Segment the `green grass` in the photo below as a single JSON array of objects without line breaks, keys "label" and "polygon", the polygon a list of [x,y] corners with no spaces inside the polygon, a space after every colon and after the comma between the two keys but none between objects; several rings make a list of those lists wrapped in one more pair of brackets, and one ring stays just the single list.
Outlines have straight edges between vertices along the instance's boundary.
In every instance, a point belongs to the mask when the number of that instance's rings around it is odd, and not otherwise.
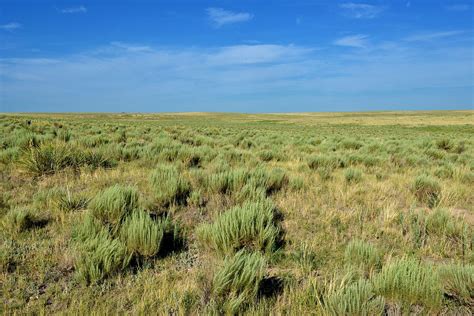
[{"label": "green grass", "polygon": [[139,196],[137,190],[132,187],[118,185],[114,185],[98,193],[91,202],[89,206],[92,212],[92,215],[104,223],[112,225],[112,227],[117,228],[120,223],[137,208],[139,207]]},{"label": "green grass", "polygon": [[412,187],[412,191],[416,197],[419,202],[427,205],[430,207],[436,206],[440,198],[441,192],[441,187],[437,181],[437,180],[429,176],[425,175],[421,175],[416,178],[414,182]]},{"label": "green grass", "polygon": [[327,294],[327,296],[322,303],[323,310],[323,314],[328,315],[383,315],[385,304],[383,297],[376,295],[370,282],[363,280],[358,280],[357,282],[334,289]]},{"label": "green grass", "polygon": [[0,280],[2,296],[0,310],[5,314],[157,314],[199,315],[216,314],[271,315],[323,315],[428,314],[469,315],[472,308],[474,180],[474,111],[434,111],[422,112],[311,113],[275,114],[182,113],[156,114],[0,114]]},{"label": "green grass", "polygon": [[277,248],[277,243],[279,242],[280,230],[275,223],[275,218],[274,207],[271,202],[265,201],[258,201],[260,202],[247,203],[240,207],[236,207],[221,214],[217,218],[213,223],[207,224],[203,224],[198,231],[198,235],[203,245],[221,254],[230,254],[244,248],[267,252],[271,252]]},{"label": "green grass", "polygon": [[216,273],[213,279],[212,288],[212,293],[223,310],[229,313],[234,313],[238,312],[242,305],[250,303],[256,300],[260,285],[265,275],[266,264],[264,259],[259,253],[248,253],[244,251],[239,251],[233,256],[226,258],[222,266]]},{"label": "green grass", "polygon": [[359,269],[364,273],[368,274],[381,268],[382,262],[382,255],[379,250],[369,243],[365,242],[361,240],[353,240],[346,247],[344,255],[344,259],[347,265],[353,266]]},{"label": "green grass", "polygon": [[182,176],[175,167],[169,166],[160,166],[153,171],[150,178],[152,187],[154,191],[156,201],[159,205],[166,206],[173,204],[184,204],[191,192],[191,187],[189,181]]},{"label": "green grass", "polygon": [[376,293],[385,297],[390,302],[398,304],[406,308],[409,308],[416,305],[420,305],[424,307],[428,310],[439,311],[442,301],[442,293],[440,280],[435,268],[429,264],[423,263],[413,259],[399,259],[385,265],[380,273],[374,279],[374,285]]}]

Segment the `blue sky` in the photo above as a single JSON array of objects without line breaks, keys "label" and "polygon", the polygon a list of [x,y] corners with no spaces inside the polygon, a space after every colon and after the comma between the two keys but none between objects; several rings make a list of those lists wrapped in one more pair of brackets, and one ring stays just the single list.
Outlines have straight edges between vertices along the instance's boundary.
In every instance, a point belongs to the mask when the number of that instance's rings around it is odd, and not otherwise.
[{"label": "blue sky", "polygon": [[222,112],[280,112],[455,109],[472,109],[474,105],[474,57],[473,2],[468,0],[449,1],[435,0],[354,1],[283,0],[269,1],[250,0],[230,1],[171,0],[163,1],[50,1],[0,0],[0,112],[30,111],[121,112],[217,111]]}]

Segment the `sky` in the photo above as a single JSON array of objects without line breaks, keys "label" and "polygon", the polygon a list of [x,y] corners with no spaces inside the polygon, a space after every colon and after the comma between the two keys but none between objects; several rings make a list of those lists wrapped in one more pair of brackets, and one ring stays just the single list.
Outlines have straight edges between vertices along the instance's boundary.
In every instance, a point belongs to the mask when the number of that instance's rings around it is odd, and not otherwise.
[{"label": "sky", "polygon": [[206,1],[196,0],[134,1],[110,0],[78,1],[0,0],[0,112],[181,112],[185,111],[246,112],[291,112],[474,109],[474,3],[470,0],[362,0],[273,0]]}]

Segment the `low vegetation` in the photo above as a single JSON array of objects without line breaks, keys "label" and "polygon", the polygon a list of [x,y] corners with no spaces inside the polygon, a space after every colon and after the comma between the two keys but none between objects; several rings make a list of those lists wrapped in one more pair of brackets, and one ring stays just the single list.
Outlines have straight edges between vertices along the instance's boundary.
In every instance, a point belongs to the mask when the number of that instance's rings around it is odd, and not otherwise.
[{"label": "low vegetation", "polygon": [[2,314],[76,314],[271,315],[472,315],[474,291],[474,180],[473,111],[449,111],[443,112],[262,114],[258,115],[222,114],[0,114],[0,310]]}]

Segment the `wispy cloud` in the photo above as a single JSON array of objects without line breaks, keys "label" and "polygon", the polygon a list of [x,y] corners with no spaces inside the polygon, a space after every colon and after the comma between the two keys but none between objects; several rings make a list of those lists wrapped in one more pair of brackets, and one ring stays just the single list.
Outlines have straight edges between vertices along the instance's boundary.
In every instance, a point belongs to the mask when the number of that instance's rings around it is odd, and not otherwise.
[{"label": "wispy cloud", "polygon": [[357,3],[350,2],[346,3],[343,3],[338,6],[343,10],[344,15],[352,18],[361,19],[371,19],[376,17],[385,10],[385,7],[381,6],[374,5],[362,3]]},{"label": "wispy cloud", "polygon": [[82,6],[72,7],[65,8],[59,9],[57,9],[60,13],[67,14],[81,13],[85,13],[87,12],[87,8],[85,6],[81,5]]},{"label": "wispy cloud", "polygon": [[451,37],[464,33],[464,31],[460,30],[456,30],[452,31],[433,32],[425,33],[421,33],[410,36],[405,38],[404,40],[407,41],[411,42],[422,41],[431,41],[444,38]]},{"label": "wispy cloud", "polygon": [[255,111],[265,106],[271,106],[272,111],[321,110],[330,105],[333,110],[348,110],[357,104],[367,109],[371,107],[401,105],[445,106],[448,102],[463,105],[472,103],[472,72],[466,65],[472,61],[472,44],[458,43],[454,45],[438,45],[428,50],[401,40],[397,44],[400,48],[385,44],[381,46],[360,34],[351,39],[339,40],[340,44],[359,47],[366,41],[367,50],[349,50],[341,52],[289,44],[285,45],[271,43],[252,45],[237,45],[221,47],[211,47],[166,48],[120,42],[115,42],[91,51],[81,51],[74,54],[49,58],[0,58],[0,81],[3,85],[2,104],[6,104],[6,110],[23,111],[64,111],[64,104],[68,103],[68,109],[78,111],[98,111],[106,109],[113,111],[190,111],[198,109],[202,111]]},{"label": "wispy cloud", "polygon": [[248,21],[253,18],[253,14],[248,13],[244,12],[234,12],[222,9],[223,8],[207,8],[206,11],[211,21],[218,27],[229,24]]},{"label": "wispy cloud", "polygon": [[368,44],[368,36],[363,34],[358,34],[356,35],[346,36],[338,39],[333,42],[334,45],[342,46],[359,48],[363,48],[367,46]]},{"label": "wispy cloud", "polygon": [[149,46],[143,45],[139,45],[127,43],[116,41],[109,43],[115,48],[117,48],[132,52],[151,52],[152,50],[153,49]]},{"label": "wispy cloud", "polygon": [[11,31],[21,28],[23,26],[19,23],[15,22],[11,22],[6,24],[0,25],[0,29],[2,30]]},{"label": "wispy cloud", "polygon": [[445,6],[445,9],[449,11],[467,11],[472,7],[468,4],[451,4],[453,5],[449,5]]},{"label": "wispy cloud", "polygon": [[238,45],[223,47],[209,55],[209,62],[214,65],[219,64],[219,65],[226,64],[248,64],[271,63],[282,61],[289,62],[302,57],[312,51],[311,49],[289,45],[259,44],[257,45]]}]

